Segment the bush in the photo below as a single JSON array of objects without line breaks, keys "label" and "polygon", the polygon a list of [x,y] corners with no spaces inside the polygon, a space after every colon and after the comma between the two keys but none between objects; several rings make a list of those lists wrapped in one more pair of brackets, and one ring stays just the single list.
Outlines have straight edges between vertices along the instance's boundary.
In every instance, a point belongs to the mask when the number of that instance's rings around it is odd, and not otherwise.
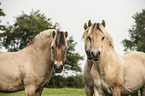
[{"label": "bush", "polygon": [[75,76],[70,76],[66,78],[67,83],[67,87],[72,88],[83,88],[84,87],[83,80],[83,76],[81,75],[77,75]]},{"label": "bush", "polygon": [[46,87],[53,88],[66,88],[64,87],[73,88],[84,88],[83,80],[83,76],[80,74],[75,76],[71,76],[65,77],[57,75],[59,76],[52,76],[51,80],[50,81],[46,86]]}]

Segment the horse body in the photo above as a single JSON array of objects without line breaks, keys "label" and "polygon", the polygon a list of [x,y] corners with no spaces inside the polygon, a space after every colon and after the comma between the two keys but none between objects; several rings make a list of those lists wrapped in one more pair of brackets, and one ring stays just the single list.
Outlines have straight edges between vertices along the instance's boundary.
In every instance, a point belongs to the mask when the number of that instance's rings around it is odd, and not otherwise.
[{"label": "horse body", "polygon": [[[47,49],[42,50],[45,52],[41,52],[37,51],[37,49],[35,45],[31,45],[18,52],[2,52],[0,55],[0,65],[4,67],[1,67],[0,70],[1,68],[0,77],[1,75],[0,81],[1,81],[0,85],[0,89],[6,91],[16,91],[24,89],[25,85],[33,84],[34,82],[35,87],[37,87],[41,85],[43,85],[44,82],[47,81],[46,77],[51,77],[53,63],[51,61],[49,57],[50,57],[50,49],[46,52],[45,50]],[[42,58],[43,55],[46,58]],[[46,41],[46,45],[48,45]],[[48,63],[49,61],[49,65]]]},{"label": "horse body", "polygon": [[[112,38],[111,37],[105,30],[104,28],[104,24],[99,24],[93,23],[95,24],[87,24],[90,25],[85,30],[85,32],[83,36],[85,40],[85,48],[87,55],[88,59],[86,65],[90,64],[93,66],[90,68],[85,67],[84,74],[84,81],[88,81],[88,82],[85,82],[85,86],[87,86],[86,90],[86,92],[87,96],[92,96],[93,92],[95,93],[95,96],[122,96],[120,95],[126,96],[131,94],[132,95],[136,94],[139,89],[141,89],[142,93],[142,96],[144,96],[145,78],[145,53],[141,52],[131,51],[123,55],[120,55],[115,51]],[[88,86],[89,84],[89,79],[91,83],[93,81],[92,85],[90,86]],[[85,78],[87,75],[91,75],[90,78]],[[94,86],[94,90],[90,87]],[[93,61],[93,65],[92,63]],[[88,70],[89,68],[89,72]]]},{"label": "horse body", "polygon": [[[113,91],[120,90],[120,92],[122,95],[126,95],[133,94],[137,92],[137,90],[141,89],[144,86],[145,82],[145,63],[142,62],[145,62],[144,56],[145,58],[145,54],[140,52],[130,52],[125,55],[120,55],[116,53],[114,54],[113,52],[112,54],[108,52],[109,50],[107,49],[107,53],[106,55],[104,51],[99,61],[98,62],[94,62],[94,64],[91,70],[91,76],[93,79],[94,83],[97,88],[99,92],[99,93],[104,94],[101,96],[109,95],[113,94]],[[120,96],[118,95],[112,95],[115,96]],[[108,58],[107,56],[108,53]],[[107,58],[109,59],[106,59]]]},{"label": "horse body", "polygon": [[145,84],[145,69],[144,71],[145,67],[145,53],[141,52],[130,52],[125,55],[123,56],[122,57],[124,61],[123,64],[124,62],[124,83],[125,87],[131,91],[131,93],[135,93],[136,91],[142,88]]},{"label": "horse body", "polygon": [[[25,89],[26,96],[35,96],[33,95],[39,96],[41,95],[43,88],[44,85],[49,82],[50,78],[51,78],[54,61],[51,59],[53,58],[51,53],[52,51],[51,47],[52,45],[53,38],[51,36],[52,31],[50,30],[48,30],[45,34],[47,33],[47,36],[42,38],[42,35],[40,40],[36,40],[39,38],[35,38],[33,44],[31,44],[25,48],[17,52],[0,52],[0,66],[3,66],[1,67],[0,68],[0,91],[3,92],[13,92]],[[40,36],[40,34],[37,36],[36,37]]]}]

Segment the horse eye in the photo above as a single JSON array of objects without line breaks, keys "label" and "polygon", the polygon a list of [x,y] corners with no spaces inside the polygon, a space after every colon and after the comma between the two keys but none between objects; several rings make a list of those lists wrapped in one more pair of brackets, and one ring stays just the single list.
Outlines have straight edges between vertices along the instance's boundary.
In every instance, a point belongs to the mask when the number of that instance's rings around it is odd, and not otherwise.
[{"label": "horse eye", "polygon": [[91,39],[88,35],[88,38],[91,42]]},{"label": "horse eye", "polygon": [[106,39],[104,38],[106,37],[102,37],[102,40]]},{"label": "horse eye", "polygon": [[51,48],[52,49],[54,49],[53,45]]}]

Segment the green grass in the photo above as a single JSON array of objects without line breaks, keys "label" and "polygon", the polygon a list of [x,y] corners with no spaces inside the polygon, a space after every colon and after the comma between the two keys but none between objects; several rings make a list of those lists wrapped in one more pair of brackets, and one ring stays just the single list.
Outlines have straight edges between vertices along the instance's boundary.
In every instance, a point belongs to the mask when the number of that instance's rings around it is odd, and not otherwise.
[{"label": "green grass", "polygon": [[[42,96],[85,96],[85,89],[80,89],[66,88],[57,88],[59,89],[55,88],[45,88],[43,91]],[[23,91],[18,91],[20,92],[10,93],[0,93],[0,96],[25,96],[25,92]],[[138,96],[142,96],[140,94],[140,90],[138,93]]]},{"label": "green grass", "polygon": [[[84,89],[80,89],[66,88],[56,89],[58,88],[45,88],[43,91],[42,96],[85,96],[85,90]],[[25,96],[25,92],[23,91],[19,91],[21,92],[9,93],[0,93],[0,96]]]}]

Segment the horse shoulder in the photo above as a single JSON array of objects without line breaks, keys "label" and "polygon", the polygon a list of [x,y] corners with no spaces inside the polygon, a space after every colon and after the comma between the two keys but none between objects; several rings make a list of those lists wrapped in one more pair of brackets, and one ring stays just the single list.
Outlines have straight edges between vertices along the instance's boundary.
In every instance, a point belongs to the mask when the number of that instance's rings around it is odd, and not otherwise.
[{"label": "horse shoulder", "polygon": [[124,72],[123,74],[124,70],[123,65],[124,67],[122,60],[122,56],[116,53],[115,55],[112,55],[112,57],[108,57],[111,59],[105,61],[104,59],[100,65],[101,65],[101,66],[106,64],[107,65],[103,67],[104,69],[103,74],[100,75],[102,75],[101,78],[100,77],[102,83],[104,87],[107,87],[104,89],[108,89],[109,87],[109,86],[113,88],[117,86],[122,86],[122,85],[124,81],[124,76],[123,78]]}]

